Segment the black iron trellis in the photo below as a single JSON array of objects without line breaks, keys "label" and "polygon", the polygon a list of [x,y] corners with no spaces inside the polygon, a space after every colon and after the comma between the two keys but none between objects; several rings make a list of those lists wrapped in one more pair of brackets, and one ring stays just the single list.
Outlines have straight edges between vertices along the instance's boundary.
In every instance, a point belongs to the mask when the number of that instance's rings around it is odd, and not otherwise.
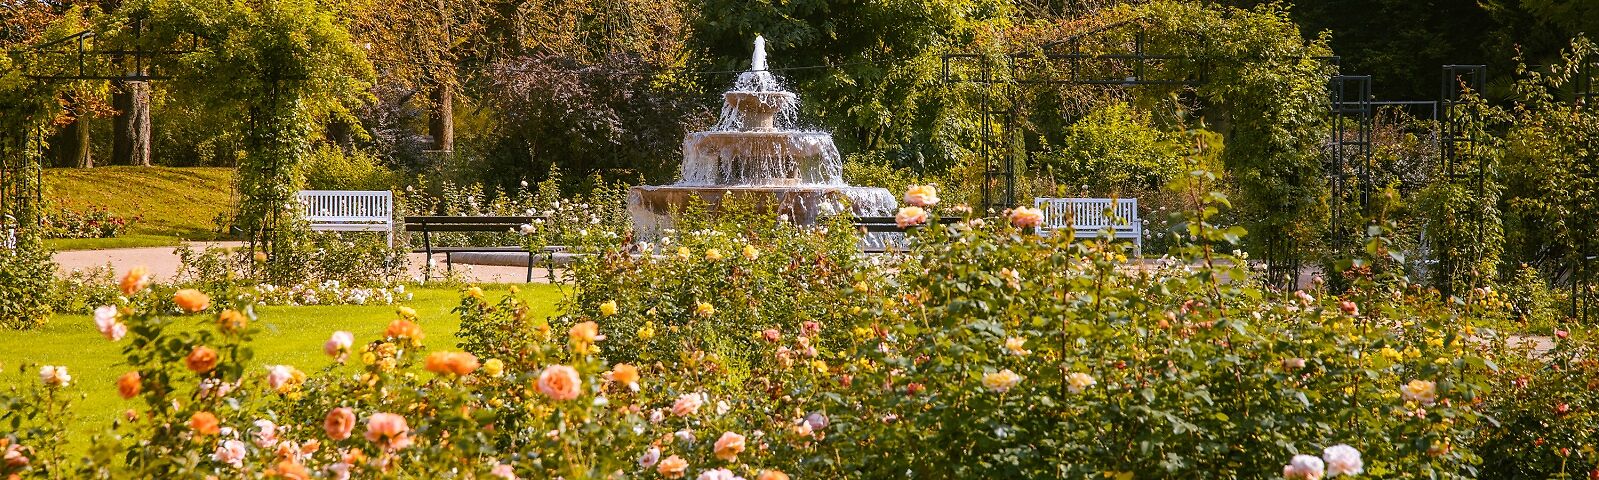
[{"label": "black iron trellis", "polygon": [[1324,167],[1332,192],[1330,228],[1334,250],[1341,251],[1348,245],[1349,237],[1344,224],[1346,212],[1344,206],[1350,196],[1356,197],[1361,213],[1368,213],[1370,197],[1374,188],[1372,176],[1371,138],[1373,118],[1372,77],[1368,75],[1337,75],[1329,81],[1331,120],[1331,137],[1328,145],[1330,152]]},{"label": "black iron trellis", "polygon": [[[1471,172],[1462,172],[1462,163],[1475,158],[1474,153],[1481,139],[1475,137],[1468,124],[1480,118],[1476,104],[1467,98],[1467,93],[1480,94],[1486,82],[1486,67],[1482,65],[1444,65],[1439,102],[1440,124],[1439,145],[1444,181],[1473,181],[1479,212],[1469,220],[1476,224],[1471,252],[1461,256],[1468,259],[1478,257],[1487,226],[1485,215],[1488,206],[1481,200],[1486,190],[1487,167],[1479,157]],[[1457,276],[1461,261],[1451,250],[1439,252],[1438,264],[1444,280],[1439,286],[1443,295],[1447,297],[1455,294],[1452,280]],[[1472,279],[1475,286],[1477,274]]]},{"label": "black iron trellis", "polygon": [[1204,81],[1203,68],[1196,75],[1177,78],[1154,77],[1167,62],[1191,60],[1187,57],[1147,52],[1147,34],[1141,27],[1133,32],[1131,51],[1106,54],[1085,53],[1083,44],[1089,37],[1128,24],[1124,22],[1107,26],[1065,41],[1042,45],[1040,53],[1015,53],[991,55],[967,53],[943,55],[942,80],[948,84],[974,84],[978,86],[979,120],[979,138],[974,142],[976,154],[984,161],[983,208],[999,210],[1016,206],[1016,158],[1025,153],[1017,151],[1019,100],[1018,85],[1097,85],[1126,87],[1152,85],[1198,85]]}]

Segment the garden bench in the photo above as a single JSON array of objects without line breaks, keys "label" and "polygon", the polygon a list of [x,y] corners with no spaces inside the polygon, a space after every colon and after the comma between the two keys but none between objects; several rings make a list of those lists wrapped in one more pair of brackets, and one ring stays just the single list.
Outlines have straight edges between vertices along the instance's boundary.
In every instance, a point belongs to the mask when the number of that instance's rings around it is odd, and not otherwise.
[{"label": "garden bench", "polygon": [[[865,234],[861,245],[863,253],[883,253],[893,250],[903,250],[903,248],[892,248],[888,240],[892,237],[888,237],[882,234],[905,233],[909,228],[900,228],[894,216],[886,217],[855,217],[853,222],[857,230]],[[961,217],[940,217],[936,221],[941,224],[952,224],[961,221]]]},{"label": "garden bench", "polygon": [[[432,245],[431,232],[496,232],[503,233],[516,232],[522,225],[529,224],[545,217],[539,216],[406,216],[404,220],[404,226],[407,232],[418,232],[422,234],[423,246],[412,252],[426,254],[424,265],[424,281],[431,277],[431,261],[435,253],[445,254],[447,272],[453,270],[453,253],[462,253],[526,252],[528,256],[527,271],[527,281],[531,282],[533,278],[533,268],[536,261],[536,253],[522,246],[466,246],[436,247]],[[561,249],[560,247],[547,247],[542,250],[548,256]]]},{"label": "garden bench", "polygon": [[1137,199],[1083,198],[1058,198],[1040,197],[1035,199],[1035,207],[1043,212],[1044,224],[1039,230],[1040,235],[1048,235],[1058,230],[1070,230],[1076,238],[1097,238],[1102,231],[1109,230],[1113,239],[1129,239],[1133,241],[1136,255],[1141,256],[1143,223],[1139,216]]},{"label": "garden bench", "polygon": [[297,193],[297,198],[303,207],[302,212],[312,231],[355,231],[386,232],[388,246],[393,246],[393,199],[391,191],[358,191],[302,190]]}]

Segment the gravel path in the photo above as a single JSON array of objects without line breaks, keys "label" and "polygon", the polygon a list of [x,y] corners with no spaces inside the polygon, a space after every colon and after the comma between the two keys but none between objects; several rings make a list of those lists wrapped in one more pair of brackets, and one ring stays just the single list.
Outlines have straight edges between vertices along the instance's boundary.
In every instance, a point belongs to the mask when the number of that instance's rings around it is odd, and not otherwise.
[{"label": "gravel path", "polygon": [[[118,273],[137,266],[146,266],[156,281],[166,281],[174,277],[181,265],[173,247],[151,247],[122,249],[65,251],[54,254],[53,259],[59,266],[58,274],[65,276],[70,271],[99,267],[110,264]],[[523,283],[526,277],[525,267],[505,266],[465,265],[458,263],[453,267],[463,280],[473,283]],[[421,279],[424,254],[409,254],[410,278]],[[191,242],[191,248],[200,249],[212,247],[239,247],[243,242]],[[534,283],[548,283],[548,273],[544,268],[534,268]],[[443,255],[436,255],[436,264],[432,278],[437,279],[444,270]]]}]

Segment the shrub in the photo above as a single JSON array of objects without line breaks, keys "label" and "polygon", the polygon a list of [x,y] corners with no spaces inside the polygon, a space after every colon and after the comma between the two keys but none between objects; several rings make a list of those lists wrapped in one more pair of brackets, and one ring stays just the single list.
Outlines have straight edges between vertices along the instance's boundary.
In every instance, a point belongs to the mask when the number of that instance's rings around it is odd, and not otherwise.
[{"label": "shrub", "polygon": [[16,235],[6,231],[10,240],[0,242],[0,327],[8,329],[26,329],[42,326],[51,314],[52,290],[54,286],[56,265],[49,256],[49,252],[35,236],[30,234]]},{"label": "shrub", "polygon": [[45,238],[112,238],[126,232],[127,228],[140,220],[139,216],[128,218],[111,213],[106,207],[90,205],[86,210],[76,210],[62,204],[52,203],[43,215],[42,231]]}]

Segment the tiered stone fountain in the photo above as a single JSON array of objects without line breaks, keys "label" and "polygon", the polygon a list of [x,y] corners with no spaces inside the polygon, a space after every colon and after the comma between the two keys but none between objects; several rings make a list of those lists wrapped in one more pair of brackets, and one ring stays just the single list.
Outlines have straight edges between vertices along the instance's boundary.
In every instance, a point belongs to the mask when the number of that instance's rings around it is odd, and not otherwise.
[{"label": "tiered stone fountain", "polygon": [[714,213],[726,199],[748,202],[766,211],[780,213],[799,225],[813,224],[820,218],[848,211],[858,216],[891,216],[898,206],[893,194],[882,188],[848,186],[842,180],[842,159],[828,132],[798,130],[795,125],[799,100],[796,94],[785,90],[768,70],[763,38],[756,37],[751,70],[740,74],[733,88],[724,93],[724,105],[717,125],[712,130],[690,133],[684,137],[681,179],[674,185],[633,187],[629,192],[628,208],[640,239],[657,238],[662,229],[671,228],[673,216],[696,198],[705,202]]}]

